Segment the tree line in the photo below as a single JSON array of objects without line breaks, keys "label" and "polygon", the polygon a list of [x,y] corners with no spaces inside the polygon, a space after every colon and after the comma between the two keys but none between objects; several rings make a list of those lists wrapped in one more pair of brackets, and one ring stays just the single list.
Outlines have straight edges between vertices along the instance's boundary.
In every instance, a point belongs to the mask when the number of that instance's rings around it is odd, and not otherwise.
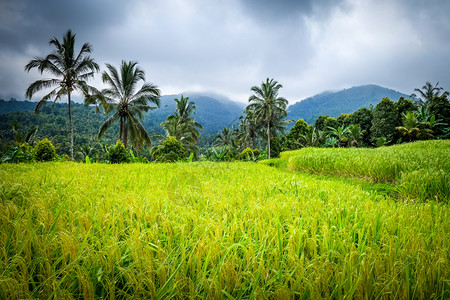
[{"label": "tree line", "polygon": [[[224,128],[217,137],[215,145],[221,147],[226,147],[236,156],[247,147],[266,147],[268,155],[276,156],[282,151],[294,150],[304,147],[376,147],[418,140],[437,139],[450,139],[450,111],[449,92],[440,87],[438,83],[434,85],[428,82],[421,88],[416,88],[410,99],[402,97],[395,101],[384,97],[375,107],[366,108],[365,106],[350,114],[342,114],[336,118],[328,116],[319,116],[313,125],[308,124],[302,119],[295,121],[282,119],[286,116],[285,105],[279,105],[277,113],[273,113],[271,120],[263,123],[257,113],[255,104],[250,104],[246,109],[239,125],[232,128]],[[285,130],[288,122],[296,122],[287,134]],[[267,103],[278,103],[267,98]],[[252,103],[253,95],[248,101]],[[270,132],[265,129],[271,127]],[[263,83],[261,90],[265,88]]]},{"label": "tree line", "polygon": [[[35,110],[37,115],[50,99],[54,103],[67,96],[70,143],[68,160],[74,160],[74,130],[72,112],[72,93],[76,91],[84,96],[85,105],[94,106],[97,113],[103,111],[108,117],[99,127],[97,139],[112,131],[118,138],[115,146],[102,146],[97,150],[85,143],[78,147],[78,156],[87,161],[95,156],[97,160],[113,161],[111,153],[124,153],[124,161],[136,158],[133,151],[145,149],[142,158],[164,161],[184,160],[188,155],[192,159],[207,158],[215,160],[221,160],[271,158],[283,151],[307,147],[338,147],[379,146],[416,140],[433,138],[444,139],[449,138],[450,106],[448,98],[449,93],[439,86],[428,82],[420,89],[415,89],[416,94],[411,95],[411,99],[401,98],[396,102],[384,97],[374,108],[361,108],[351,114],[344,114],[336,118],[320,115],[312,126],[301,120],[286,120],[288,100],[278,95],[282,85],[274,79],[267,78],[260,86],[254,86],[250,89],[252,94],[238,124],[220,131],[214,140],[213,147],[201,151],[197,145],[203,128],[193,117],[196,107],[194,103],[182,95],[176,101],[176,109],[161,125],[164,131],[150,135],[142,123],[145,113],[160,106],[160,89],[154,84],[146,82],[144,71],[133,61],[122,61],[119,68],[106,63],[107,70],[101,73],[103,83],[108,86],[101,90],[86,83],[101,69],[90,55],[93,49],[89,43],[83,44],[79,52],[75,52],[75,35],[68,29],[61,42],[55,37],[49,43],[56,49],[45,57],[36,57],[24,67],[27,72],[35,68],[41,73],[50,73],[54,78],[38,80],[30,84],[25,94],[28,99],[41,90],[51,89],[37,104]],[[10,124],[14,137],[14,146],[9,149],[1,160],[6,161],[21,157],[34,157],[23,153],[31,151],[29,143],[37,129],[33,128],[24,140],[17,130],[19,124]],[[296,122],[290,131],[286,133],[289,122]]]}]

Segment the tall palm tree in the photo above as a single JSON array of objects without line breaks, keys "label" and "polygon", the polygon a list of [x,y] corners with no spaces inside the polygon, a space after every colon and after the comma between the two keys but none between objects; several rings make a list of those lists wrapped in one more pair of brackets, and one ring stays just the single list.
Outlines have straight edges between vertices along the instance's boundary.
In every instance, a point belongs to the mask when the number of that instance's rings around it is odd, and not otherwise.
[{"label": "tall palm tree", "polygon": [[37,92],[43,89],[55,87],[38,102],[34,113],[38,114],[41,108],[45,105],[48,100],[54,98],[53,104],[58,100],[60,100],[62,95],[67,95],[68,99],[68,108],[70,131],[70,159],[73,160],[73,125],[71,107],[71,95],[74,90],[87,91],[94,89],[86,84],[86,80],[92,78],[95,72],[99,72],[99,67],[89,55],[93,49],[89,43],[84,43],[77,55],[75,52],[75,34],[69,29],[63,37],[62,43],[56,38],[51,39],[49,44],[56,47],[54,51],[45,57],[36,57],[25,66],[25,71],[29,72],[32,68],[37,68],[42,75],[44,71],[56,77],[48,79],[38,80],[31,84],[26,91],[25,96],[29,99]]},{"label": "tall palm tree", "polygon": [[[132,61],[128,62],[122,61],[119,72],[113,65],[105,64],[109,72],[102,72],[102,78],[103,82],[108,84],[110,87],[101,91],[97,98],[101,101],[107,115],[113,110],[114,112],[100,127],[98,135],[98,140],[114,122],[119,121],[119,138],[126,148],[128,141],[128,135],[137,149],[144,144],[150,145],[151,141],[147,132],[139,120],[144,118],[144,112],[157,108],[160,104],[160,91],[157,86],[150,83],[145,83],[145,75],[144,71],[137,67],[137,62]],[[141,88],[136,91],[136,84],[141,80],[144,82]],[[149,103],[155,104],[157,106],[150,106]]]},{"label": "tall palm tree", "polygon": [[200,135],[199,129],[200,131],[204,128],[197,122],[196,122],[192,115],[196,109],[195,103],[191,101],[188,102],[189,98],[182,95],[180,99],[175,98],[176,108],[173,114],[167,117],[166,121],[162,122],[161,124],[165,129],[167,134],[175,137],[182,142],[184,141],[194,143],[194,144],[198,142],[198,138]]},{"label": "tall palm tree", "polygon": [[281,119],[287,116],[287,112],[286,112],[288,101],[283,98],[278,96],[278,91],[283,86],[273,79],[266,78],[266,82],[262,82],[261,87],[254,86],[250,89],[254,94],[249,97],[249,103],[248,109],[253,111],[254,117],[257,122],[262,122],[267,130],[267,151],[268,157],[270,160],[270,148],[271,130],[274,125],[279,124]]}]

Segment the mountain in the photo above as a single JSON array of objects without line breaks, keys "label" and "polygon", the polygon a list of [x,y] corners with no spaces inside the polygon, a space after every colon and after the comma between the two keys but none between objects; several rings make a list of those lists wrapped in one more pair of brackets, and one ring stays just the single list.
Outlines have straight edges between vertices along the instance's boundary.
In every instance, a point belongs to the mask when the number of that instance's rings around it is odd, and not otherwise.
[{"label": "mountain", "polygon": [[[196,109],[194,117],[198,123],[200,123],[204,128],[204,132],[211,133],[217,132],[225,127],[231,127],[231,125],[237,122],[244,109],[243,105],[241,105],[226,98],[213,95],[193,94],[184,94],[185,97],[189,97],[189,101],[193,101],[196,105]],[[165,95],[160,98],[161,103],[160,108],[149,112],[149,117],[160,123],[166,120],[167,116],[174,112],[176,105],[175,98],[180,98],[181,94],[177,95]]]},{"label": "mountain", "polygon": [[370,108],[370,105],[376,105],[382,98],[386,97],[392,100],[396,101],[401,97],[409,98],[410,96],[391,89],[386,88],[376,85],[371,84],[367,85],[357,86],[339,91],[335,92],[327,91],[312,97],[307,98],[288,107],[288,119],[298,120],[298,119],[302,118],[309,124],[314,124],[315,120],[321,115],[325,115],[333,117],[337,117],[341,114],[345,114],[352,113],[362,107]]},{"label": "mountain", "polygon": [[[238,117],[242,114],[244,108],[243,106],[224,97],[219,97],[200,94],[194,94],[188,98],[194,102],[197,108],[194,116],[197,122],[201,124],[204,128],[203,133],[216,133],[224,127],[229,127],[238,121]],[[167,116],[173,113],[176,105],[174,98],[181,98],[181,95],[165,95],[160,98],[161,103],[160,108],[151,111],[147,114],[142,122],[147,129],[152,128],[158,128],[160,123],[166,120]],[[0,100],[0,114],[4,114],[22,111],[33,111],[36,106],[36,102],[28,101],[8,101]],[[67,105],[64,100],[56,103],[55,108],[65,108]],[[81,104],[73,104],[81,107],[78,109],[83,109]],[[104,115],[101,119],[107,119]],[[49,102],[47,108],[52,104]],[[185,96],[189,96],[187,93]]]}]

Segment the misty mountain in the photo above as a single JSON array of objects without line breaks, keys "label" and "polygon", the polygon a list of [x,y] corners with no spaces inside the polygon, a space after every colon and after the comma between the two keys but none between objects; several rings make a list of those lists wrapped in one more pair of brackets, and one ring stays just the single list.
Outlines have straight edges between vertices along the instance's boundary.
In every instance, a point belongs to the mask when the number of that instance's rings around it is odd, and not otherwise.
[{"label": "misty mountain", "polygon": [[367,85],[357,86],[339,91],[335,92],[327,91],[300,101],[288,107],[288,119],[298,120],[302,118],[309,124],[313,125],[316,119],[321,115],[325,115],[333,117],[337,117],[341,114],[345,114],[352,113],[362,107],[370,108],[371,103],[374,107],[383,97],[396,101],[401,97],[409,98],[409,96],[394,90],[371,84]]}]

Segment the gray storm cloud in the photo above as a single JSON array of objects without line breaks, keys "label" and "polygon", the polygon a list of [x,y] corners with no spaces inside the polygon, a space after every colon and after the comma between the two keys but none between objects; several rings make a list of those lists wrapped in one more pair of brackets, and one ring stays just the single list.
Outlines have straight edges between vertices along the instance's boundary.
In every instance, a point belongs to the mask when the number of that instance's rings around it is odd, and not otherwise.
[{"label": "gray storm cloud", "polygon": [[[24,65],[35,56],[43,56],[52,50],[47,41],[54,37],[60,38],[69,27],[77,34],[78,48],[85,42],[91,43],[94,50],[92,55],[103,68],[105,63],[119,64],[122,59],[138,61],[147,74],[148,80],[158,85],[164,94],[179,93],[187,91],[213,91],[243,102],[248,98],[251,86],[258,85],[267,77],[274,77],[285,87],[279,92],[292,103],[324,90],[346,88],[358,84],[375,83],[407,93],[429,81],[440,82],[445,89],[450,89],[450,20],[447,15],[450,10],[450,1],[419,1],[366,1],[352,0],[286,1],[252,0],[208,1],[204,0],[132,1],[114,1],[98,0],[62,1],[2,0],[0,6],[0,98],[14,97],[21,100],[28,84],[43,76],[36,72],[24,73]],[[92,84],[101,87],[100,75]]]}]

